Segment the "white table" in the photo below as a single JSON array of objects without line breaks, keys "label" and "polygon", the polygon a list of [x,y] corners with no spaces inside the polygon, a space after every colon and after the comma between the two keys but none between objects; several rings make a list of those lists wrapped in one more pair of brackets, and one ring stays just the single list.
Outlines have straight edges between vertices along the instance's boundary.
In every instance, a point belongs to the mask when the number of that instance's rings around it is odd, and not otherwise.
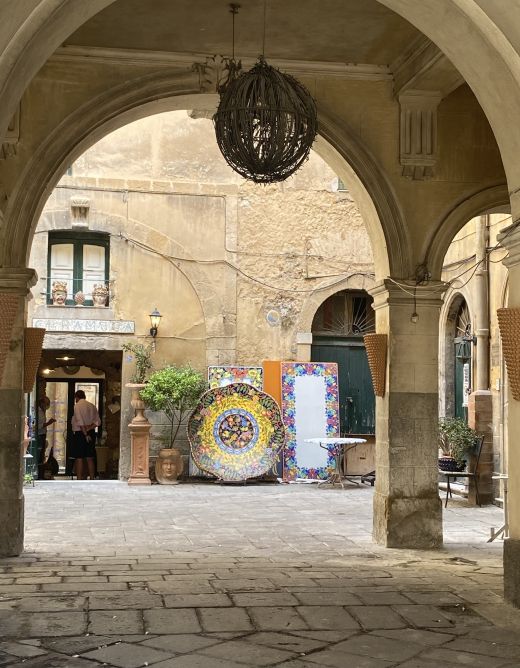
[{"label": "white table", "polygon": [[[323,484],[339,484],[342,488],[344,487],[343,478],[341,471],[342,461],[349,449],[347,446],[354,446],[358,444],[366,443],[366,439],[342,437],[333,438],[319,437],[315,438],[305,439],[305,442],[315,444],[327,450],[333,455],[334,459],[335,470],[331,473],[327,479],[320,482],[317,487]],[[359,485],[358,481],[353,480],[347,476],[344,478]]]}]

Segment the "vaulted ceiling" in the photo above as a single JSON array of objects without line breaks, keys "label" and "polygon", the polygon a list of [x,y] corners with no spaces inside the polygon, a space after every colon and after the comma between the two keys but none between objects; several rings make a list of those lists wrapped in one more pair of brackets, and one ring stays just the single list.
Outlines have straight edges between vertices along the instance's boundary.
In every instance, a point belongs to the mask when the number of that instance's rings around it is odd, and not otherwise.
[{"label": "vaulted ceiling", "polygon": [[[412,25],[374,0],[268,0],[266,8],[266,56],[274,58],[388,65],[420,34]],[[231,49],[231,17],[226,0],[156,0],[145,2],[141,0],[119,0],[90,20],[68,40],[67,44],[144,50],[204,52],[228,55]],[[260,0],[240,0],[241,7],[236,18],[236,51],[241,56],[257,57],[262,49],[264,3]]]}]

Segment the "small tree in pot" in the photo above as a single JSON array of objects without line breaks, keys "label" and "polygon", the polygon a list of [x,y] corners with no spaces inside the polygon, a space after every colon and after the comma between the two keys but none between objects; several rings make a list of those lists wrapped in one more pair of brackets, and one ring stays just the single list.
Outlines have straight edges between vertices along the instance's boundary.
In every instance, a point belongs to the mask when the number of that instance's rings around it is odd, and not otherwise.
[{"label": "small tree in pot", "polygon": [[122,347],[123,351],[133,353],[135,362],[135,369],[129,383],[140,385],[145,383],[147,374],[153,367],[151,360],[151,355],[152,349],[150,345],[145,346],[143,343],[125,343]]},{"label": "small tree in pot", "polygon": [[163,411],[167,416],[169,423],[168,448],[163,448],[160,452],[156,464],[156,477],[159,482],[172,484],[177,482],[177,476],[181,474],[183,465],[180,450],[173,448],[181,426],[184,413],[195,406],[203,392],[207,389],[206,381],[200,372],[194,369],[190,365],[180,366],[170,365],[151,374],[145,387],[140,394],[148,409],[156,411]]},{"label": "small tree in pot", "polygon": [[474,452],[478,435],[476,431],[469,427],[462,418],[445,418],[439,421],[439,446],[443,456],[439,458],[439,469],[449,471],[462,471],[465,467],[468,457]]}]

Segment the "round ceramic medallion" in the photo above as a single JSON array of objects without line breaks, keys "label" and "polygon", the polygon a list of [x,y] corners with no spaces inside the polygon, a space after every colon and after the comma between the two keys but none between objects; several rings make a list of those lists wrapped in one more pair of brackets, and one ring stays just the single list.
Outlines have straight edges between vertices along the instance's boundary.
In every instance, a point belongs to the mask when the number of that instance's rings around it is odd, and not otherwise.
[{"label": "round ceramic medallion", "polygon": [[215,421],[214,430],[213,430],[216,443],[225,451],[235,454],[239,451],[244,452],[254,447],[259,435],[259,429],[258,424],[255,418],[249,411],[242,409],[231,409],[226,411]]},{"label": "round ceramic medallion", "polygon": [[224,387],[215,388],[205,393],[188,421],[188,433],[193,459],[199,468],[224,480],[243,480],[262,475],[272,468],[285,441],[285,433],[279,409],[273,398],[249,385],[241,383],[235,383]]}]

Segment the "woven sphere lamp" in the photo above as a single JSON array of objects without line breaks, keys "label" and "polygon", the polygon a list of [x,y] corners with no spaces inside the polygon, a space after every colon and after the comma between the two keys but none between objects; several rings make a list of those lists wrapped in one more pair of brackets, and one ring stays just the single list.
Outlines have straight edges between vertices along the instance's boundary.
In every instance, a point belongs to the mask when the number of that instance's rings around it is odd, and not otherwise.
[{"label": "woven sphere lamp", "polygon": [[317,133],[317,110],[315,102],[305,87],[293,77],[267,64],[261,56],[252,69],[230,79],[222,91],[218,108],[213,118],[218,146],[227,163],[238,173],[246,179],[265,184],[283,181],[295,172],[308,157]]}]

